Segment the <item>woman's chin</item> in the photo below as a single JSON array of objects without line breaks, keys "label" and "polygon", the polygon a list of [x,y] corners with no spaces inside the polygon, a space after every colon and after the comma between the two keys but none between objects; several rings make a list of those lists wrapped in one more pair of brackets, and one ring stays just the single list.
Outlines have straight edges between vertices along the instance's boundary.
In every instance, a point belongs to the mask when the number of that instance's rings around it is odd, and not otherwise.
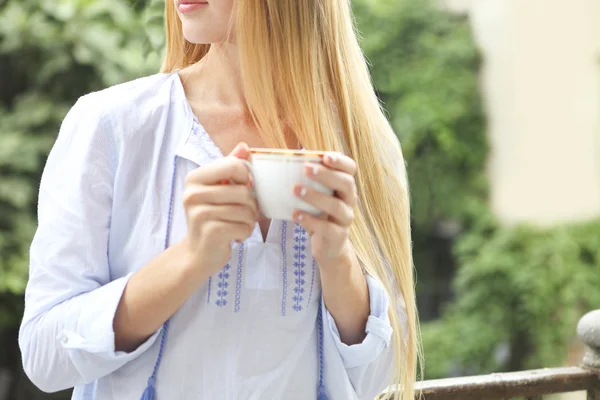
[{"label": "woman's chin", "polygon": [[220,35],[209,32],[205,32],[207,31],[198,26],[194,26],[195,24],[183,23],[183,28],[182,30],[184,38],[189,42],[195,44],[208,44],[218,42],[220,38],[219,37]]}]

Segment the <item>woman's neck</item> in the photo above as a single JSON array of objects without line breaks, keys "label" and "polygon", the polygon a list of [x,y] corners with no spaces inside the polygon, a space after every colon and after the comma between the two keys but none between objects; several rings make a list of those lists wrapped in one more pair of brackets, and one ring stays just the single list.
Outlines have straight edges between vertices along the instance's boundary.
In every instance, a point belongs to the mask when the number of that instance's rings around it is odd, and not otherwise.
[{"label": "woman's neck", "polygon": [[180,74],[184,83],[189,101],[193,102],[200,99],[204,102],[214,103],[215,107],[238,110],[244,114],[247,107],[243,87],[237,48],[231,44],[213,44],[207,54],[200,62],[185,69]]}]

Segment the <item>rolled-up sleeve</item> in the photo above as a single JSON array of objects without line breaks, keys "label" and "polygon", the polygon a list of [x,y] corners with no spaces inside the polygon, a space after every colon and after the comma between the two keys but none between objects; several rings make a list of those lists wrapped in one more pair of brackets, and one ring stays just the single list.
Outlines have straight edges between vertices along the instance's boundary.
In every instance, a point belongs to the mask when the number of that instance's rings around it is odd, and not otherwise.
[{"label": "rolled-up sleeve", "polygon": [[[346,371],[347,378],[352,387],[352,399],[372,399],[383,391],[391,382],[395,356],[391,342],[393,330],[389,318],[389,297],[383,286],[374,278],[367,276],[367,281],[370,299],[370,311],[365,330],[366,336],[361,343],[349,346],[342,342],[336,325],[332,315],[327,310],[323,301],[322,304],[325,329],[328,333],[324,342],[325,362],[327,366],[328,355],[330,360],[337,355]],[[331,390],[330,396],[335,399],[349,398],[349,393],[341,389],[339,382],[328,381],[325,385]]]},{"label": "rolled-up sleeve", "polygon": [[99,105],[93,101],[93,94],[80,99],[65,117],[56,142],[48,158],[41,181],[38,206],[38,227],[30,249],[30,273],[25,295],[25,311],[19,334],[19,342],[25,371],[34,384],[44,391],[53,392],[91,382],[116,370],[148,349],[156,339],[158,332],[132,353],[115,352],[113,321],[117,307],[130,276],[112,277],[108,259],[108,245],[114,176],[117,165],[117,148],[109,118],[99,112]]}]

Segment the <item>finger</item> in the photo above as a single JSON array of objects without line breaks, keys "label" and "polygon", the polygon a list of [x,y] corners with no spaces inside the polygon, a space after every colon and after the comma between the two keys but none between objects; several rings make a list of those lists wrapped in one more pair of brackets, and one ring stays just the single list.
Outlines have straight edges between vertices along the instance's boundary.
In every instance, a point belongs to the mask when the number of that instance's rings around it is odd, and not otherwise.
[{"label": "finger", "polygon": [[326,152],[323,158],[323,164],[328,167],[332,169],[347,173],[353,176],[355,175],[357,167],[355,161],[349,157],[341,153],[337,152]]},{"label": "finger", "polygon": [[307,231],[311,236],[317,234],[318,234],[329,239],[340,243],[348,237],[348,230],[333,222],[321,219],[299,210],[294,211],[294,221]]},{"label": "finger", "polygon": [[326,166],[314,163],[306,163],[304,172],[309,178],[335,191],[336,195],[343,201],[351,207],[355,206],[357,202],[357,191],[355,181],[353,176],[347,173],[331,169]]},{"label": "finger", "polygon": [[296,185],[294,188],[294,194],[299,198],[327,214],[336,223],[344,227],[348,227],[353,223],[354,215],[352,208],[350,207],[340,199],[317,191],[307,186],[301,185]]},{"label": "finger", "polygon": [[250,207],[235,205],[219,205],[203,204],[191,208],[187,210],[190,219],[196,222],[217,221],[241,223],[244,224],[249,225],[253,228],[258,219],[258,215]]},{"label": "finger", "polygon": [[245,142],[241,142],[237,145],[236,145],[229,155],[232,156],[236,157],[241,159],[248,160],[250,155],[249,147]]},{"label": "finger", "polygon": [[258,206],[256,200],[252,195],[250,188],[243,185],[190,185],[186,187],[183,196],[183,201],[184,207],[188,208],[196,205],[205,204],[221,205],[219,204],[242,205],[250,207],[258,216]]},{"label": "finger", "polygon": [[188,174],[186,178],[186,185],[191,184],[199,184],[206,185],[219,184],[223,181],[229,181],[234,182],[237,184],[248,184],[250,179],[250,171],[244,162],[238,158],[233,156],[229,156],[212,163],[195,169]]}]

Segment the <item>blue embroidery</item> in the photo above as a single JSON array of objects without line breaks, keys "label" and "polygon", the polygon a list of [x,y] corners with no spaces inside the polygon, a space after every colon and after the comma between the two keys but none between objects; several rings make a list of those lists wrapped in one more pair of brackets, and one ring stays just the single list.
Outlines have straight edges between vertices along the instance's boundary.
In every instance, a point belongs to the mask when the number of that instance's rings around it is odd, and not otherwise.
[{"label": "blue embroidery", "polygon": [[[161,363],[169,328],[170,319],[164,323],[161,337],[158,355],[151,375],[148,380],[147,386],[142,395],[141,400],[154,400],[156,396],[156,392],[155,388],[158,369]],[[324,384],[323,324],[322,309],[322,304],[319,305],[317,318],[318,330],[318,340],[317,344],[318,348],[319,368],[317,392],[317,396],[318,400],[328,400]],[[283,278],[284,282],[283,289],[282,314],[285,315],[287,290],[287,265],[286,248],[287,224],[284,220],[282,227]],[[177,156],[175,156],[173,166],[173,173],[171,185],[171,190],[164,246],[165,250],[169,247],[169,240],[175,183],[175,176]],[[227,293],[227,281],[230,267],[228,263],[218,276],[220,277],[218,296],[226,297]],[[295,238],[297,246],[303,247],[302,252],[306,249],[305,243],[306,239],[304,230],[300,228],[302,230],[295,232],[301,234],[299,239]],[[243,255],[243,250],[241,249],[238,258],[238,280],[240,275],[241,267],[240,263]],[[313,258],[313,281],[311,284],[311,296],[312,294],[312,286],[314,282],[315,262]],[[91,395],[89,386],[87,386],[83,396]],[[210,296],[211,278],[209,278],[208,298],[210,302]],[[302,253],[302,257],[299,257],[303,265],[306,255]],[[235,300],[239,302],[237,292]],[[303,278],[298,284],[303,285]],[[225,305],[227,301],[223,300]]]},{"label": "blue embroidery", "polygon": [[209,277],[208,282],[207,299],[207,304],[210,304],[211,291],[212,277]]},{"label": "blue embroidery", "polygon": [[283,260],[282,267],[282,275],[283,279],[282,288],[282,315],[285,316],[286,314],[287,289],[287,221],[282,221],[282,235],[281,239],[282,259]]},{"label": "blue embroidery", "polygon": [[317,400],[328,400],[324,383],[324,353],[323,346],[324,348],[323,331],[324,327],[323,326],[322,305],[320,301],[317,318],[318,330],[318,344],[319,368],[319,378],[317,392]]},{"label": "blue embroidery", "polygon": [[239,247],[238,253],[236,281],[236,290],[235,297],[234,312],[238,312],[240,309],[240,300],[242,284],[242,272],[244,252],[244,244],[242,243]]},{"label": "blue embroidery", "polygon": [[[158,370],[161,362],[168,333],[170,324],[170,318],[163,325],[158,355],[151,375],[148,380],[147,385],[141,397],[141,400],[153,400],[155,397],[156,391],[155,387]],[[164,251],[170,246],[170,231],[172,219],[175,185],[175,180],[177,168],[177,156],[175,156],[173,162],[173,170],[171,179],[171,183],[169,200],[169,204],[166,229],[164,241]]]},{"label": "blue embroidery", "polygon": [[218,288],[217,293],[218,300],[214,303],[221,308],[227,304],[228,286],[229,286],[228,279],[230,276],[229,269],[230,271],[231,267],[229,263],[218,273],[219,281],[217,285]]},{"label": "blue embroidery", "polygon": [[314,285],[315,279],[316,261],[313,257],[312,262],[312,273],[311,284],[307,304],[310,304],[311,299]]},{"label": "blue embroidery", "polygon": [[197,118],[194,115],[194,119],[193,130],[194,134],[198,134],[201,142],[201,146],[205,149],[208,155],[212,160],[216,160],[222,158],[223,156],[220,149],[216,145],[210,136],[206,131],[201,125]]},{"label": "blue embroidery", "polygon": [[295,286],[294,291],[295,293],[293,297],[294,303],[292,307],[297,312],[302,310],[302,306],[301,304],[304,299],[303,295],[305,291],[304,287],[305,281],[304,277],[305,273],[304,269],[306,265],[305,261],[306,257],[305,251],[307,250],[306,243],[307,239],[305,230],[299,226],[297,226],[294,231],[295,232],[294,239],[295,243],[294,248],[294,264]]}]

